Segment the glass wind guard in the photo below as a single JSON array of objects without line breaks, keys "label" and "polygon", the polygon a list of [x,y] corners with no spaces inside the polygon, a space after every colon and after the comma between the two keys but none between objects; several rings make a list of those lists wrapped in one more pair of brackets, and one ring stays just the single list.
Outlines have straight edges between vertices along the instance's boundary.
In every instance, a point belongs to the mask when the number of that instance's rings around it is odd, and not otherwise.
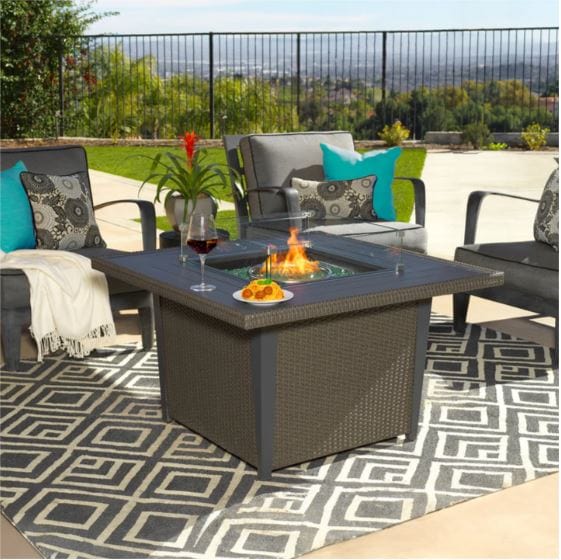
[{"label": "glass wind guard", "polygon": [[300,243],[306,246],[310,246],[310,241],[308,233],[310,214],[306,212],[302,212],[297,214],[270,214],[264,217],[245,219],[238,220],[239,239],[246,239],[266,244],[273,240],[277,242],[284,239],[286,242],[295,228]]}]

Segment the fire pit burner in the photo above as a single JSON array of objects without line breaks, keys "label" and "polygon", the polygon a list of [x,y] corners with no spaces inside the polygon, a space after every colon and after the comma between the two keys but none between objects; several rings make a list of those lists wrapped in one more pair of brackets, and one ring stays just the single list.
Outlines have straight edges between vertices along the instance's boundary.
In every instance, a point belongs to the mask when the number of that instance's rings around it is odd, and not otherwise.
[{"label": "fire pit burner", "polygon": [[[275,281],[289,284],[293,284],[317,280],[321,280],[329,278],[334,274],[333,268],[328,264],[320,261],[318,264],[317,269],[306,274],[300,274],[293,276],[277,273],[273,271],[271,273],[271,279]],[[262,263],[248,268],[248,274],[251,279],[265,278],[265,275]]]},{"label": "fire pit burner", "polygon": [[384,269],[371,263],[366,264],[354,258],[318,247],[310,243],[302,243],[297,240],[297,230],[292,230],[286,246],[278,240],[273,244],[265,246],[258,244],[252,246],[252,242],[247,242],[247,246],[239,254],[221,257],[217,254],[211,255],[207,261],[209,267],[226,273],[247,281],[266,277],[269,270],[271,280],[285,284],[306,283],[347,277],[367,272],[372,272]]}]

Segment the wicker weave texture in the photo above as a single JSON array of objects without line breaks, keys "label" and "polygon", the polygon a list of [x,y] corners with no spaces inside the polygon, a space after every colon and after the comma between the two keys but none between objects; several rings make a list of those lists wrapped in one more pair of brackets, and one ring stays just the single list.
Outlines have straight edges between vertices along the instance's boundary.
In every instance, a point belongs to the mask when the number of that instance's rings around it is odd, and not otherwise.
[{"label": "wicker weave texture", "polygon": [[410,419],[415,356],[417,304],[406,304],[374,310],[363,311],[337,317],[310,321],[296,328],[281,329],[279,337],[275,433],[273,468],[290,465],[385,439],[408,432]]},{"label": "wicker weave texture", "polygon": [[[402,305],[295,323],[278,328],[278,342],[274,434],[273,469],[280,468],[406,433],[409,428],[415,355],[417,304]],[[171,417],[214,442],[254,466],[258,465],[250,352],[251,334],[162,298],[161,307],[164,331],[159,343],[164,345],[166,383]]]},{"label": "wicker weave texture", "polygon": [[164,332],[157,342],[164,345],[165,359],[165,375],[169,408],[171,417],[215,443],[253,465],[257,465],[255,429],[255,412],[253,402],[253,390],[250,363],[250,335],[227,324],[163,298],[160,301]]}]

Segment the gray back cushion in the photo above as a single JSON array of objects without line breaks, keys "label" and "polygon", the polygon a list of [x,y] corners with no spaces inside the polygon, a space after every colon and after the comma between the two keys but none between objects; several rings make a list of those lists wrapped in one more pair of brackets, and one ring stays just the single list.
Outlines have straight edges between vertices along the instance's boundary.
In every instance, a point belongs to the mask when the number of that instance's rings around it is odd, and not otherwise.
[{"label": "gray back cushion", "polygon": [[324,179],[323,166],[323,159],[320,143],[325,143],[349,150],[355,150],[352,135],[348,132],[334,131],[332,132],[315,132],[248,135],[240,140],[240,149],[243,159],[250,209],[253,215],[260,214],[268,214],[287,211],[282,205],[283,197],[275,196],[252,196],[251,191],[256,188],[281,187],[290,188],[292,177],[320,181]]},{"label": "gray back cushion", "polygon": [[4,148],[0,149],[0,166],[2,170],[10,168],[19,161],[23,161],[28,171],[34,173],[54,175],[68,175],[85,172],[85,181],[91,197],[91,187],[89,179],[86,153],[83,147],[70,145],[63,146],[47,146],[31,148]]}]

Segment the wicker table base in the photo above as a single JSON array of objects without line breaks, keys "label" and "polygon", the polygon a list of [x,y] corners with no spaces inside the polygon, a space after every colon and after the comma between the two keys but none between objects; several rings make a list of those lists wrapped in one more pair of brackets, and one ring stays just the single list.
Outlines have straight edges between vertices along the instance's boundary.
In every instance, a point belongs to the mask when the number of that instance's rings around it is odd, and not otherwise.
[{"label": "wicker table base", "polygon": [[172,418],[198,432],[228,451],[259,468],[260,475],[265,478],[275,469],[404,434],[411,438],[416,437],[431,302],[412,303],[289,324],[276,328],[246,332],[165,299],[160,299],[161,323],[158,337],[163,351],[168,411]]}]

